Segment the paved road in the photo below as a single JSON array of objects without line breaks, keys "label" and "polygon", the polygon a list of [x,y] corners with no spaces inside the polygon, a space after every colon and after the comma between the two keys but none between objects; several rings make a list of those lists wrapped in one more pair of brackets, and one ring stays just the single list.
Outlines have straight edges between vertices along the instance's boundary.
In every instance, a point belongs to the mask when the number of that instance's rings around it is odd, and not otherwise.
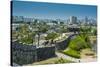
[{"label": "paved road", "polygon": [[77,63],[82,62],[93,62],[97,61],[97,58],[93,58],[89,57],[85,58],[81,59],[83,58],[79,59],[75,58],[64,54],[60,52],[56,52],[57,57],[62,58],[68,60],[70,60]]},{"label": "paved road", "polygon": [[59,52],[56,52],[57,57],[69,60],[76,62],[80,62],[80,59],[75,58],[64,54]]}]

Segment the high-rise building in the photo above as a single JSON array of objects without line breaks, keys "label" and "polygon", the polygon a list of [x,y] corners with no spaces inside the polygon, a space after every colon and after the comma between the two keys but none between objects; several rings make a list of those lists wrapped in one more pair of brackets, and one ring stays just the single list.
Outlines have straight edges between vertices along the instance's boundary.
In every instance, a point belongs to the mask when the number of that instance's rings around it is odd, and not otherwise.
[{"label": "high-rise building", "polygon": [[13,16],[12,19],[13,22],[23,21],[24,17],[22,16]]},{"label": "high-rise building", "polygon": [[89,18],[85,17],[85,23],[88,23],[88,19]]},{"label": "high-rise building", "polygon": [[70,23],[73,24],[77,24],[77,17],[73,16],[71,16],[70,19]]},{"label": "high-rise building", "polygon": [[24,22],[33,22],[34,20],[34,18],[30,18],[22,16],[12,16],[12,21],[15,22],[23,21]]},{"label": "high-rise building", "polygon": [[24,20],[22,21],[27,22],[33,22],[34,20],[34,18],[32,18],[24,17]]}]

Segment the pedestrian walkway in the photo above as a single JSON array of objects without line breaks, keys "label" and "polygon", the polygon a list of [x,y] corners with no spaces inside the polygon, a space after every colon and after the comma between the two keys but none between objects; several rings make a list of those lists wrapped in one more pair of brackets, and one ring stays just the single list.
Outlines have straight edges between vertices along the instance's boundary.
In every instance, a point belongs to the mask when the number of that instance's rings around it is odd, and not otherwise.
[{"label": "pedestrian walkway", "polygon": [[58,56],[56,57],[62,58],[68,60],[70,60],[74,62],[80,62],[80,59],[75,58],[64,54],[60,52],[56,52],[54,53]]}]

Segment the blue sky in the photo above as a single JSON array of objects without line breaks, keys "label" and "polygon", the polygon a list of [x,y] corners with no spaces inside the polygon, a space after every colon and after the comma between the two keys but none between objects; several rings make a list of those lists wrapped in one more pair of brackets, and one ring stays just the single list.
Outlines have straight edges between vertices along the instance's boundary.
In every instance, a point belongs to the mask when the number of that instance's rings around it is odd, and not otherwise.
[{"label": "blue sky", "polygon": [[80,5],[66,4],[48,3],[38,2],[34,2],[20,1],[13,1],[13,4],[12,9],[13,13],[11,13],[15,16],[24,16],[37,18],[44,19],[64,19],[64,20],[69,18],[71,16],[77,16],[79,18],[84,18],[86,16],[92,18],[96,18],[97,16],[97,7],[92,5],[93,6],[87,5]]}]

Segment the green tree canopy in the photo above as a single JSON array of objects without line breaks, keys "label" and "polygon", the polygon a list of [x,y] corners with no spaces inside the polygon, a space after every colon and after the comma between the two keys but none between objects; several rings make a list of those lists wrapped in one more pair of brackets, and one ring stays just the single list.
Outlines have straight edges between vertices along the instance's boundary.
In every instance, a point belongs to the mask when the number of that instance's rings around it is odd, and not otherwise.
[{"label": "green tree canopy", "polygon": [[53,40],[59,36],[59,34],[55,33],[50,33],[47,35],[48,36],[44,38],[47,40]]}]

